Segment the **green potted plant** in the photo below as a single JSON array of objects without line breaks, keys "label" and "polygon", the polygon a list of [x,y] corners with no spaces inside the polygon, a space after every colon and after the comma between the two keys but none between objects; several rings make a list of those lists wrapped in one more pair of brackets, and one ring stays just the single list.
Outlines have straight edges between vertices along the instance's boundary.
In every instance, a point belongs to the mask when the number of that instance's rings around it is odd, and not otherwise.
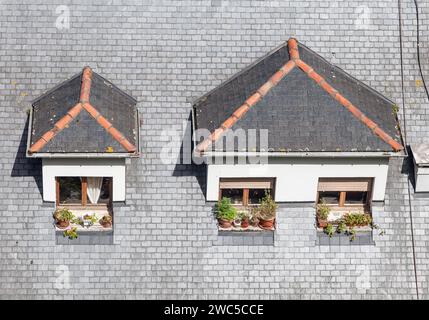
[{"label": "green potted plant", "polygon": [[67,237],[71,240],[78,238],[77,229],[77,227],[73,227],[69,229],[68,229],[63,232],[63,236],[66,237]]},{"label": "green potted plant", "polygon": [[335,230],[332,224],[328,223],[326,227],[324,228],[324,232],[330,237],[334,236],[333,235]]},{"label": "green potted plant", "polygon": [[219,225],[222,228],[230,228],[232,225],[232,221],[236,218],[237,214],[237,211],[235,207],[231,204],[231,200],[227,197],[223,197],[220,201],[220,202],[216,204],[216,206],[215,210]]},{"label": "green potted plant", "polygon": [[347,226],[343,220],[340,220],[338,224],[336,230],[337,233],[342,234],[340,233],[345,233],[347,230]]},{"label": "green potted plant", "polygon": [[371,215],[363,213],[364,212],[351,212],[344,215],[344,223],[349,227],[360,227],[367,226],[372,224],[372,219]]},{"label": "green potted plant", "polygon": [[99,221],[100,225],[101,225],[105,228],[110,228],[112,225],[112,216],[110,215],[104,215]]},{"label": "green potted plant", "polygon": [[350,227],[347,232],[348,236],[349,234],[350,240],[350,241],[354,241],[356,238],[356,232],[354,228],[352,227]]},{"label": "green potted plant", "polygon": [[91,215],[87,214],[84,215],[82,221],[82,225],[85,227],[89,227],[93,225],[97,220],[95,213]]},{"label": "green potted plant", "polygon": [[259,220],[259,226],[263,229],[272,229],[274,225],[275,222],[276,210],[278,206],[277,205],[274,201],[271,196],[268,192],[265,192],[265,194],[260,203],[259,210],[258,218]]},{"label": "green potted plant", "polygon": [[325,228],[328,224],[328,220],[327,220],[331,209],[330,208],[326,203],[327,202],[323,201],[317,205],[317,222],[319,227],[321,228]]},{"label": "green potted plant", "polygon": [[70,221],[74,219],[74,217],[73,213],[69,210],[65,208],[61,208],[63,209],[58,209],[54,212],[53,216],[55,220],[56,226],[61,229],[65,229],[66,228],[70,225]]},{"label": "green potted plant", "polygon": [[237,213],[234,220],[233,219],[233,223],[234,227],[240,228],[241,227],[243,211],[237,211]]},{"label": "green potted plant", "polygon": [[241,228],[246,229],[249,227],[250,214],[249,211],[242,211],[241,213],[240,211],[241,224]]},{"label": "green potted plant", "polygon": [[258,227],[259,223],[258,214],[259,216],[259,211],[258,207],[253,207],[250,209],[250,213],[249,222],[252,227]]}]

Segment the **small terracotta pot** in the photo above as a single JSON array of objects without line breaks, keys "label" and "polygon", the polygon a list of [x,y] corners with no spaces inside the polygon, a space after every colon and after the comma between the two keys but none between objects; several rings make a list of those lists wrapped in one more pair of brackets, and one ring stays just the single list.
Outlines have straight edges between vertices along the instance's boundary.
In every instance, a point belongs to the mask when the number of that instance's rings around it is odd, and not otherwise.
[{"label": "small terracotta pot", "polygon": [[56,226],[61,229],[65,229],[66,228],[70,225],[70,221],[68,220],[57,220],[56,222]]},{"label": "small terracotta pot", "polygon": [[274,225],[275,219],[267,220],[259,219],[259,227],[263,229],[272,229]]},{"label": "small terracotta pot", "polygon": [[247,219],[243,219],[241,223],[241,227],[244,228],[248,228],[249,226],[249,220]]},{"label": "small terracotta pot", "polygon": [[232,226],[232,222],[228,220],[222,219],[218,219],[219,226],[222,228],[230,228]]},{"label": "small terracotta pot", "polygon": [[236,220],[238,221],[233,221],[233,225],[238,228],[242,227],[241,226],[242,221],[240,220]]},{"label": "small terracotta pot", "polygon": [[318,221],[318,225],[320,228],[324,228],[327,227],[328,223],[327,220],[323,220],[318,218],[317,221]]},{"label": "small terracotta pot", "polygon": [[109,228],[112,227],[112,222],[103,222],[101,219],[99,222],[101,226],[105,228]]},{"label": "small terracotta pot", "polygon": [[254,227],[258,227],[259,221],[258,219],[253,219],[252,221],[251,219],[250,225]]}]

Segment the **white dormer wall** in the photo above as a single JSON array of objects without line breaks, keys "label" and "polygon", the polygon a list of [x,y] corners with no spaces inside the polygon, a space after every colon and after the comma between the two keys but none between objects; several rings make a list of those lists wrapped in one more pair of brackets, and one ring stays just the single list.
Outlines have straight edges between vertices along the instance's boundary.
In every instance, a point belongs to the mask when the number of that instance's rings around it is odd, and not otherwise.
[{"label": "white dormer wall", "polygon": [[277,158],[270,158],[267,164],[207,164],[207,201],[217,201],[219,194],[219,178],[233,178],[258,177],[276,178],[275,189],[275,202],[316,202],[317,188],[319,178],[337,178],[348,177],[352,178],[365,177],[370,177],[374,179],[372,201],[383,201],[385,197],[385,192],[387,179],[389,159],[387,157],[381,158]]},{"label": "white dormer wall", "polygon": [[54,202],[56,201],[56,188],[55,177],[112,177],[113,189],[113,201],[125,201],[125,159],[103,158],[93,158],[89,159],[81,158],[60,158],[50,159],[44,158],[42,162],[43,188],[43,201]]}]

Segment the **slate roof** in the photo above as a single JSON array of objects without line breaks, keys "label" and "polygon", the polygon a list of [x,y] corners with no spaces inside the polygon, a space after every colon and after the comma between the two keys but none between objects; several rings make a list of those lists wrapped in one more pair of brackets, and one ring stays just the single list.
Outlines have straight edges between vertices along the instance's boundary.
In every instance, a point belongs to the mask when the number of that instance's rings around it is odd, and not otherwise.
[{"label": "slate roof", "polygon": [[32,107],[32,120],[30,126],[28,153],[32,155],[51,153],[67,154],[72,153],[99,154],[122,154],[131,155],[137,153],[138,137],[138,118],[136,106],[137,101],[119,89],[110,82],[94,72],[89,67],[85,67],[82,72],[57,86],[34,101]]},{"label": "slate roof", "polygon": [[[194,129],[207,129],[212,133],[206,139],[200,140],[196,148],[198,152],[214,151],[324,152],[398,152],[404,149],[397,116],[395,104],[382,95],[327,61],[319,55],[300,43],[295,39],[290,39],[287,43],[273,51],[236,75],[228,81],[196,101],[193,106]],[[233,147],[228,148],[224,142],[225,134],[238,129],[264,129],[268,130],[268,149],[260,150],[259,134],[256,135],[256,147],[251,150],[247,147],[239,146],[236,140]]]},{"label": "slate roof", "polygon": [[410,146],[415,164],[419,166],[425,167],[429,166],[429,143],[422,143],[418,144],[411,144]]}]

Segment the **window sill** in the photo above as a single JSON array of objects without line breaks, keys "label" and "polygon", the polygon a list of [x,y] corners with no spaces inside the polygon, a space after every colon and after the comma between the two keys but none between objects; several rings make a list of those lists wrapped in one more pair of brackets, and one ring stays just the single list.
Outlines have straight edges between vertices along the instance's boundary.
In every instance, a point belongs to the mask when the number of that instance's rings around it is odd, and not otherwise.
[{"label": "window sill", "polygon": [[217,239],[214,243],[215,246],[274,246],[274,230],[247,231],[239,232],[224,230],[219,230]]},{"label": "window sill", "polygon": [[[371,232],[372,230],[373,229],[369,226],[364,226],[360,227],[354,227],[354,230],[357,232],[355,233],[360,233]],[[317,232],[324,232],[324,229],[319,227],[317,227]],[[336,224],[333,222],[328,222],[331,223],[336,227]]]},{"label": "window sill", "polygon": [[274,227],[270,229],[265,229],[258,227],[250,226],[246,228],[244,228],[232,226],[233,227],[227,228],[222,228],[220,227],[218,228],[219,232],[235,232],[239,233],[254,232],[274,231],[275,229]]},{"label": "window sill", "polygon": [[75,227],[78,233],[85,232],[106,232],[111,231],[114,229],[112,227],[106,228],[102,226],[98,223],[96,223],[93,225],[89,227],[84,227],[78,224],[71,223],[69,227],[62,229],[55,226],[55,230],[58,232],[63,232],[68,229]]},{"label": "window sill", "polygon": [[91,232],[90,230],[86,229],[82,231],[78,231],[78,238],[74,239],[70,239],[63,236],[63,229],[59,229],[62,231],[56,230],[55,234],[56,244],[59,245],[113,245],[113,229],[107,230],[103,230],[103,232]]},{"label": "window sill", "polygon": [[[88,227],[85,227],[79,224],[72,223],[66,228],[58,228],[55,224],[55,232],[56,244],[61,245],[109,245],[113,244],[113,227],[104,228],[99,222],[100,218],[109,213],[106,209],[102,210],[81,210],[71,209],[72,213],[78,218],[82,218],[86,214],[96,214],[97,220],[94,224]],[[66,236],[64,236],[64,231],[72,228],[76,228],[77,233],[78,237],[74,239],[70,239]]]},{"label": "window sill", "polygon": [[75,208],[71,207],[67,207],[73,214],[75,218],[83,219],[84,215],[95,215],[96,219],[93,225],[89,226],[90,227],[83,226],[79,224],[70,222],[70,225],[66,228],[59,228],[54,224],[56,231],[64,232],[65,230],[76,227],[78,233],[81,232],[101,232],[112,231],[112,226],[107,228],[103,227],[99,222],[102,217],[110,214],[108,207],[104,206],[99,206],[97,207],[83,207],[85,208],[79,207]]},{"label": "window sill", "polygon": [[351,241],[350,235],[344,234],[334,233],[330,238],[321,228],[317,228],[316,234],[316,245],[321,246],[344,246],[367,245],[375,245],[373,238],[373,233],[371,227],[356,227],[355,230],[356,232],[355,239]]}]

